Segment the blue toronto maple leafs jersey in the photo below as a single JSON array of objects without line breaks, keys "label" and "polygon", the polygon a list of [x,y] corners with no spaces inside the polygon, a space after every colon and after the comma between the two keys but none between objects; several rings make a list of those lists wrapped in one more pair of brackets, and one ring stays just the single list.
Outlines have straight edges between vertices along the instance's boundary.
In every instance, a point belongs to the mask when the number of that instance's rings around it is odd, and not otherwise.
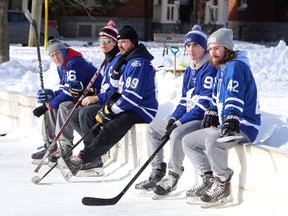
[{"label": "blue toronto maple leafs jersey", "polygon": [[[92,64],[82,57],[82,54],[70,48],[67,48],[67,54],[66,58],[62,67],[57,67],[57,69],[60,81],[59,84],[59,90],[55,91],[55,96],[51,98],[48,102],[49,106],[54,109],[58,109],[60,103],[67,101],[72,101],[73,99],[71,93],[69,92],[69,88],[71,81],[81,81],[85,89],[97,70]],[[94,88],[99,92],[101,87],[101,83],[103,78],[99,72],[98,76],[92,86]]]},{"label": "blue toronto maple leafs jersey", "polygon": [[195,68],[189,67],[186,70],[183,76],[182,93],[181,99],[174,112],[172,113],[171,118],[175,118],[177,120],[182,124],[186,123],[193,120],[202,120],[205,112],[209,106],[209,104],[212,99],[212,92],[213,84],[217,71],[218,70],[209,63],[209,56],[210,55],[206,54]]},{"label": "blue toronto maple leafs jersey", "polygon": [[216,78],[215,85],[213,89],[213,96],[212,105],[215,109],[217,108],[219,117],[220,127],[221,127],[223,119],[228,115],[232,114],[238,116],[240,120],[240,130],[247,135],[252,142],[256,139],[261,122],[258,98],[256,84],[252,72],[251,73],[249,62],[245,52],[241,51],[236,52],[237,57],[231,61],[228,62],[219,68]]},{"label": "blue toronto maple leafs jersey", "polygon": [[111,74],[113,73],[113,69],[114,65],[117,61],[120,56],[120,53],[119,53],[110,61],[106,62],[101,72],[103,78],[101,86],[101,89],[99,94],[97,94],[99,100],[99,104],[104,105],[108,99],[109,97],[113,92],[118,90],[118,88],[111,85]]},{"label": "blue toronto maple leafs jersey", "polygon": [[155,76],[155,70],[150,61],[154,58],[148,51],[143,44],[139,44],[135,50],[134,50],[125,58],[127,62],[126,66],[121,68],[121,76],[119,82],[120,85],[118,90],[122,95],[112,107],[112,111],[117,114],[126,110],[130,110],[135,112],[141,116],[145,121],[145,122],[149,123],[153,120],[156,115],[158,107]]}]

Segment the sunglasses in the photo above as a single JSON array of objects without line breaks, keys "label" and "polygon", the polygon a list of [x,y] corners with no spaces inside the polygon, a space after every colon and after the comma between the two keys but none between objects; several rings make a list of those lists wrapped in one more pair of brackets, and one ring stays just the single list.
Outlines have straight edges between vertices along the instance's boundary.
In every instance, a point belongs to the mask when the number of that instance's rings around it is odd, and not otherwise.
[{"label": "sunglasses", "polygon": [[111,42],[111,40],[107,38],[101,38],[98,40],[100,44],[103,43],[107,44]]}]

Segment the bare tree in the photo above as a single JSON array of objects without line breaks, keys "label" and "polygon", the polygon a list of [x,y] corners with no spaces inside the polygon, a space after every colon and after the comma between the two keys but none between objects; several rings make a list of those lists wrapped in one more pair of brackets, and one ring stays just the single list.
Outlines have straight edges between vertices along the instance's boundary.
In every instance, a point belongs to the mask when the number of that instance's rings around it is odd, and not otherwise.
[{"label": "bare tree", "polygon": [[206,0],[198,0],[197,3],[198,7],[197,14],[198,20],[198,24],[201,25],[203,23],[205,14],[205,10]]},{"label": "bare tree", "polygon": [[0,0],[0,63],[2,63],[8,61],[9,61],[9,48],[10,44],[8,34],[8,21],[7,17],[8,11],[8,1],[6,0]]},{"label": "bare tree", "polygon": [[[37,24],[38,28],[38,35],[40,35],[41,24],[42,6],[43,0],[32,0],[32,11],[31,13]],[[28,42],[28,46],[31,47],[36,47],[38,42],[39,43],[40,43],[41,37],[39,37],[39,41],[36,40],[36,37],[35,32],[32,26],[30,26],[29,37]]]},{"label": "bare tree", "polygon": [[60,0],[52,0],[51,3],[51,7],[54,8],[59,8],[70,7],[70,9],[76,9],[85,13],[91,18],[94,19],[94,17],[92,16],[103,14],[107,14],[109,10],[113,10],[119,6],[123,3],[130,1],[128,0],[64,0],[66,1]]}]

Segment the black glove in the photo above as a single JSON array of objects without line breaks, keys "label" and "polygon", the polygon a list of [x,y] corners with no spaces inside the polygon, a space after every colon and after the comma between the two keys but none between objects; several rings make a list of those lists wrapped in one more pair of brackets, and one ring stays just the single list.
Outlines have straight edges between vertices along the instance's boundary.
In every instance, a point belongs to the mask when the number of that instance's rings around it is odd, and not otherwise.
[{"label": "black glove", "polygon": [[204,116],[204,117],[201,123],[201,127],[202,129],[205,128],[213,126],[213,127],[217,127],[219,124],[218,114],[217,111],[211,108],[208,108],[205,113]]},{"label": "black glove", "polygon": [[99,110],[95,118],[97,122],[99,122],[101,124],[106,124],[116,116],[112,111],[110,106],[106,105],[101,109]]},{"label": "black glove", "polygon": [[169,119],[168,123],[166,127],[166,131],[167,130],[174,124],[176,120],[174,119]]},{"label": "black glove", "polygon": [[224,118],[222,127],[221,132],[221,136],[227,136],[234,135],[236,133],[240,133],[240,126],[239,117],[235,115],[229,115]]},{"label": "black glove", "polygon": [[170,137],[170,135],[175,128],[177,128],[177,124],[175,122],[170,128],[166,129],[166,131],[165,135],[169,137]]},{"label": "black glove", "polygon": [[120,70],[122,65],[127,63],[126,59],[124,58],[128,55],[124,54],[120,56],[117,61],[114,65],[113,69],[113,73],[111,74],[111,78],[115,80],[119,80],[121,73],[120,75]]},{"label": "black glove", "polygon": [[97,89],[93,88],[89,88],[89,89],[86,96],[96,96],[97,92]]},{"label": "black glove", "polygon": [[109,122],[111,120],[116,116],[111,109],[112,105],[121,97],[121,93],[120,93],[116,91],[112,93],[107,101],[106,105],[101,109],[98,112],[95,118],[100,124],[105,124]]},{"label": "black glove", "polygon": [[42,105],[38,107],[33,110],[33,114],[37,117],[39,117],[45,113],[48,109],[44,103],[43,105]]},{"label": "black glove", "polygon": [[71,81],[70,85],[69,86],[69,91],[71,94],[73,98],[73,103],[77,103],[77,102],[81,96],[83,92],[84,88],[83,84],[82,83],[82,82],[75,80],[77,81]]}]

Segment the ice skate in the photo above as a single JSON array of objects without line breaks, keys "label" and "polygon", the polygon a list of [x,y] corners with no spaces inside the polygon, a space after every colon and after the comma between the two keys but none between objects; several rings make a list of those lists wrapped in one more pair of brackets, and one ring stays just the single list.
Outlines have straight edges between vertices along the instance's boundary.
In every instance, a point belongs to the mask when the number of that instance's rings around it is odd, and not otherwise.
[{"label": "ice skate", "polygon": [[[36,148],[40,151],[34,153],[31,155],[32,163],[32,164],[37,165],[39,164],[45,154],[48,149],[48,148],[47,144],[44,144],[43,146]],[[55,146],[51,152],[49,153],[52,154],[57,151],[57,145],[55,145]],[[44,164],[47,165],[48,163],[48,161],[45,161]]]},{"label": "ice skate", "polygon": [[166,172],[166,163],[164,162],[160,164],[161,168],[159,169],[153,169],[148,179],[143,181],[136,184],[135,183],[135,188],[137,191],[138,195],[143,196],[151,196],[153,195],[152,188],[154,188],[159,181],[165,176]]},{"label": "ice skate", "polygon": [[171,171],[169,171],[168,176],[164,177],[161,181],[157,183],[156,187],[155,187],[152,189],[154,193],[152,199],[159,199],[167,197],[169,194],[171,192],[176,189],[178,181],[180,177],[180,175],[175,173]]},{"label": "ice skate", "polygon": [[196,185],[186,192],[187,199],[187,203],[194,205],[195,204],[201,204],[201,202],[200,198],[203,194],[203,193],[209,189],[210,189],[213,184],[214,180],[214,178],[212,174],[204,174],[200,176],[202,177],[202,183]]},{"label": "ice skate", "polygon": [[78,172],[79,172],[82,167],[84,167],[84,163],[83,163],[82,159],[76,156],[74,156],[70,158],[65,160],[64,158],[60,157],[57,162],[59,168],[62,174],[65,179],[65,180],[70,181],[70,179],[73,177],[71,176],[76,176]]},{"label": "ice skate", "polygon": [[94,177],[103,176],[104,174],[102,158],[100,157],[99,156],[96,160],[85,164],[84,165],[79,171],[76,176],[79,177]]},{"label": "ice skate", "polygon": [[216,207],[217,206],[223,205],[230,201],[229,197],[230,193],[230,181],[234,172],[233,171],[232,169],[229,169],[229,177],[225,180],[221,180],[222,178],[217,176],[216,175],[215,180],[211,188],[204,193],[201,197],[201,207],[204,208]]}]

